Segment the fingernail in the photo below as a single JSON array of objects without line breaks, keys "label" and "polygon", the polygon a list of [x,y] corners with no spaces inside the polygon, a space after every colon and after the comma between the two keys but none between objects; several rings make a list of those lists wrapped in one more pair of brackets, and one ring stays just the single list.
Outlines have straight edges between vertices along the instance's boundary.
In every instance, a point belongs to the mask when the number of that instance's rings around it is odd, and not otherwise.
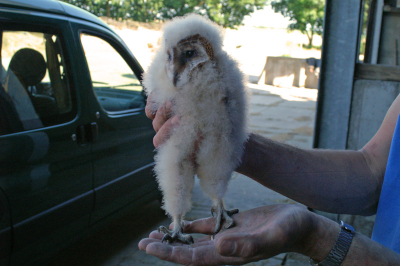
[{"label": "fingernail", "polygon": [[174,116],[171,121],[172,126],[173,125],[177,125],[179,123],[179,119],[178,116]]},{"label": "fingernail", "polygon": [[183,221],[183,228],[185,229],[189,227],[191,223],[190,221]]},{"label": "fingernail", "polygon": [[165,105],[166,108],[169,109],[170,109],[172,105],[170,101],[167,101]]},{"label": "fingernail", "polygon": [[222,242],[219,249],[219,254],[227,256],[235,254],[237,246],[235,241],[232,241],[226,240]]}]

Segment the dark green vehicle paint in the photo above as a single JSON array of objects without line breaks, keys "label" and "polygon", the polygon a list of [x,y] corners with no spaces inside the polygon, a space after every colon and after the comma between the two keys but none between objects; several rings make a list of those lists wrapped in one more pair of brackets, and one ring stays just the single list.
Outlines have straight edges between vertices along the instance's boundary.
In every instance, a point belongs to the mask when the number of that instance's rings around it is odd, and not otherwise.
[{"label": "dark green vehicle paint", "polygon": [[59,35],[68,67],[67,71],[71,92],[72,109],[65,121],[55,125],[0,136],[0,265],[23,265],[34,264],[45,258],[44,252],[50,254],[89,229],[95,224],[124,207],[142,203],[157,198],[158,194],[157,185],[152,174],[153,158],[153,149],[152,140],[154,133],[151,123],[146,117],[144,111],[144,102],[136,108],[119,112],[107,112],[101,106],[96,96],[80,38],[80,33],[87,33],[107,41],[125,60],[137,77],[141,77],[142,69],[122,40],[101,20],[89,13],[65,3],[49,0],[20,0],[16,1],[0,0],[0,30],[26,30],[46,32]]}]

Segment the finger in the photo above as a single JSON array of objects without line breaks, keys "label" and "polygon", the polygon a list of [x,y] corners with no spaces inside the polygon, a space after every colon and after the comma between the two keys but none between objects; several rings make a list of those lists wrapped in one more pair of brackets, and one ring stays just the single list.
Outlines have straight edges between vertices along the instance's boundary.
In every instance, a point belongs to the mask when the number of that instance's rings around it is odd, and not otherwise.
[{"label": "finger", "polygon": [[204,257],[200,255],[196,256],[196,252],[201,254],[208,253],[207,255],[216,254],[214,247],[209,245],[194,249],[188,246],[178,247],[153,242],[146,247],[146,252],[151,255],[155,256],[163,260],[177,263],[185,265],[219,265],[222,263],[217,263],[217,260],[209,260],[211,261],[205,264]]},{"label": "finger", "polygon": [[175,246],[163,244],[159,242],[155,242],[148,243],[145,250],[148,254],[152,255],[164,260],[186,265],[207,265],[207,266],[244,263],[246,259],[235,257],[226,257],[222,256],[215,250],[215,246],[212,244],[195,247],[186,245],[184,246]]},{"label": "finger", "polygon": [[155,242],[151,243],[146,246],[146,252],[151,255],[155,256],[163,260],[180,263],[181,264],[188,265],[192,263],[190,263],[192,250],[187,247],[181,247],[173,246]]},{"label": "finger", "polygon": [[138,244],[139,249],[145,251],[148,245],[155,242],[161,242],[160,240],[151,238],[145,238],[141,240]]},{"label": "finger", "polygon": [[172,105],[171,101],[167,101],[165,104],[165,110],[168,115],[169,116],[170,116],[172,107]]},{"label": "finger", "polygon": [[207,236],[197,238],[195,239],[195,243],[198,242],[202,242],[213,241],[212,239],[212,235],[205,235]]},{"label": "finger", "polygon": [[[210,228],[214,230],[215,224],[215,218],[209,217],[211,218],[206,218],[200,219],[193,221],[188,221],[184,220],[183,223],[183,231],[186,233],[194,233],[209,234]],[[169,228],[171,231],[174,227],[174,223],[170,223]],[[211,234],[215,234],[213,230],[212,232]],[[208,240],[211,237],[207,236]],[[214,224],[209,225],[207,224],[212,223]]]},{"label": "finger", "polygon": [[156,133],[161,127],[171,116],[171,103],[172,102],[168,101],[158,109],[155,115],[153,122],[153,128],[155,129]]},{"label": "finger", "polygon": [[152,110],[151,106],[150,108],[151,104],[148,100],[145,108],[145,110],[146,116],[150,119],[154,120],[154,119],[156,115],[156,111]]},{"label": "finger", "polygon": [[161,233],[156,230],[154,231],[152,231],[149,236],[151,238],[157,239],[161,240],[163,238],[164,234],[165,233]]},{"label": "finger", "polygon": [[183,231],[186,233],[199,233],[203,234],[212,235],[214,234],[215,226],[216,219],[213,217],[208,217],[210,218],[206,218],[197,220],[191,222],[185,221]]},{"label": "finger", "polygon": [[158,132],[159,130],[166,121],[168,120],[165,111],[165,107],[163,104],[157,111],[153,120],[152,124],[155,131]]},{"label": "finger", "polygon": [[156,135],[154,136],[153,141],[154,146],[157,148],[169,137],[169,133],[173,127],[174,126],[179,123],[179,118],[176,116],[174,116],[174,117],[167,120],[161,127],[158,131]]},{"label": "finger", "polygon": [[154,104],[154,101],[152,101],[153,93],[153,91],[147,98],[146,106],[145,108],[145,112],[147,117],[153,120],[155,117],[156,113],[151,106]]},{"label": "finger", "polygon": [[152,238],[153,237],[149,238],[145,238],[140,241],[138,245],[139,249],[142,250],[146,250],[147,245],[151,244],[152,243],[160,243],[164,245],[177,246],[189,246],[186,244],[184,244],[176,241],[172,243],[168,243],[168,244],[162,242],[162,238],[160,239]]},{"label": "finger", "polygon": [[213,239],[212,241],[210,238],[210,236],[206,236],[208,237],[200,238],[195,238],[194,240],[195,242],[189,246],[192,248],[195,248],[208,245],[213,245],[214,247],[215,243]]}]

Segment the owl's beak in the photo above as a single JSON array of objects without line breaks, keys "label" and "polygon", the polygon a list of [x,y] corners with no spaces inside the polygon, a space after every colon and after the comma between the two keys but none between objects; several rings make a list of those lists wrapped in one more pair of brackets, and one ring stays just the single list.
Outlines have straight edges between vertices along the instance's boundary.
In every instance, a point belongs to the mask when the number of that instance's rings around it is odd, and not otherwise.
[{"label": "owl's beak", "polygon": [[209,58],[199,58],[199,59],[191,61],[189,64],[189,70],[190,68],[189,75],[190,76],[191,76],[194,70],[201,67],[203,65],[208,61],[209,61]]}]

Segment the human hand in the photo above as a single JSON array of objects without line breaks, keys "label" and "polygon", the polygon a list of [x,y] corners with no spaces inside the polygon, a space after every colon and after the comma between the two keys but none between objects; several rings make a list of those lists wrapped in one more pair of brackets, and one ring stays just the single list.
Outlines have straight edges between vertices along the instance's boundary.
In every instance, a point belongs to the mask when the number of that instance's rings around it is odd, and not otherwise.
[{"label": "human hand", "polygon": [[156,134],[153,139],[153,144],[157,149],[168,137],[169,133],[174,125],[178,124],[179,120],[178,116],[171,116],[171,103],[172,102],[168,101],[157,110],[155,111],[151,109],[152,101],[152,94],[149,94],[147,101],[145,111],[147,117],[153,120],[153,127],[156,132]]},{"label": "human hand", "polygon": [[[188,245],[177,243],[169,244],[161,243],[163,234],[155,231],[150,234],[150,238],[142,239],[139,244],[140,249],[161,259],[186,265],[208,265],[243,264],[268,258],[284,252],[298,252],[321,260],[328,254],[336,239],[339,228],[333,221],[324,219],[321,227],[321,218],[303,207],[285,204],[287,205],[272,205],[241,212],[233,216],[236,225],[229,229],[223,229],[211,240],[215,227],[215,218],[208,218],[184,223],[184,233],[199,233],[209,235],[204,237],[196,239],[194,244]],[[327,235],[334,241],[325,241],[322,245],[319,241]]]}]

